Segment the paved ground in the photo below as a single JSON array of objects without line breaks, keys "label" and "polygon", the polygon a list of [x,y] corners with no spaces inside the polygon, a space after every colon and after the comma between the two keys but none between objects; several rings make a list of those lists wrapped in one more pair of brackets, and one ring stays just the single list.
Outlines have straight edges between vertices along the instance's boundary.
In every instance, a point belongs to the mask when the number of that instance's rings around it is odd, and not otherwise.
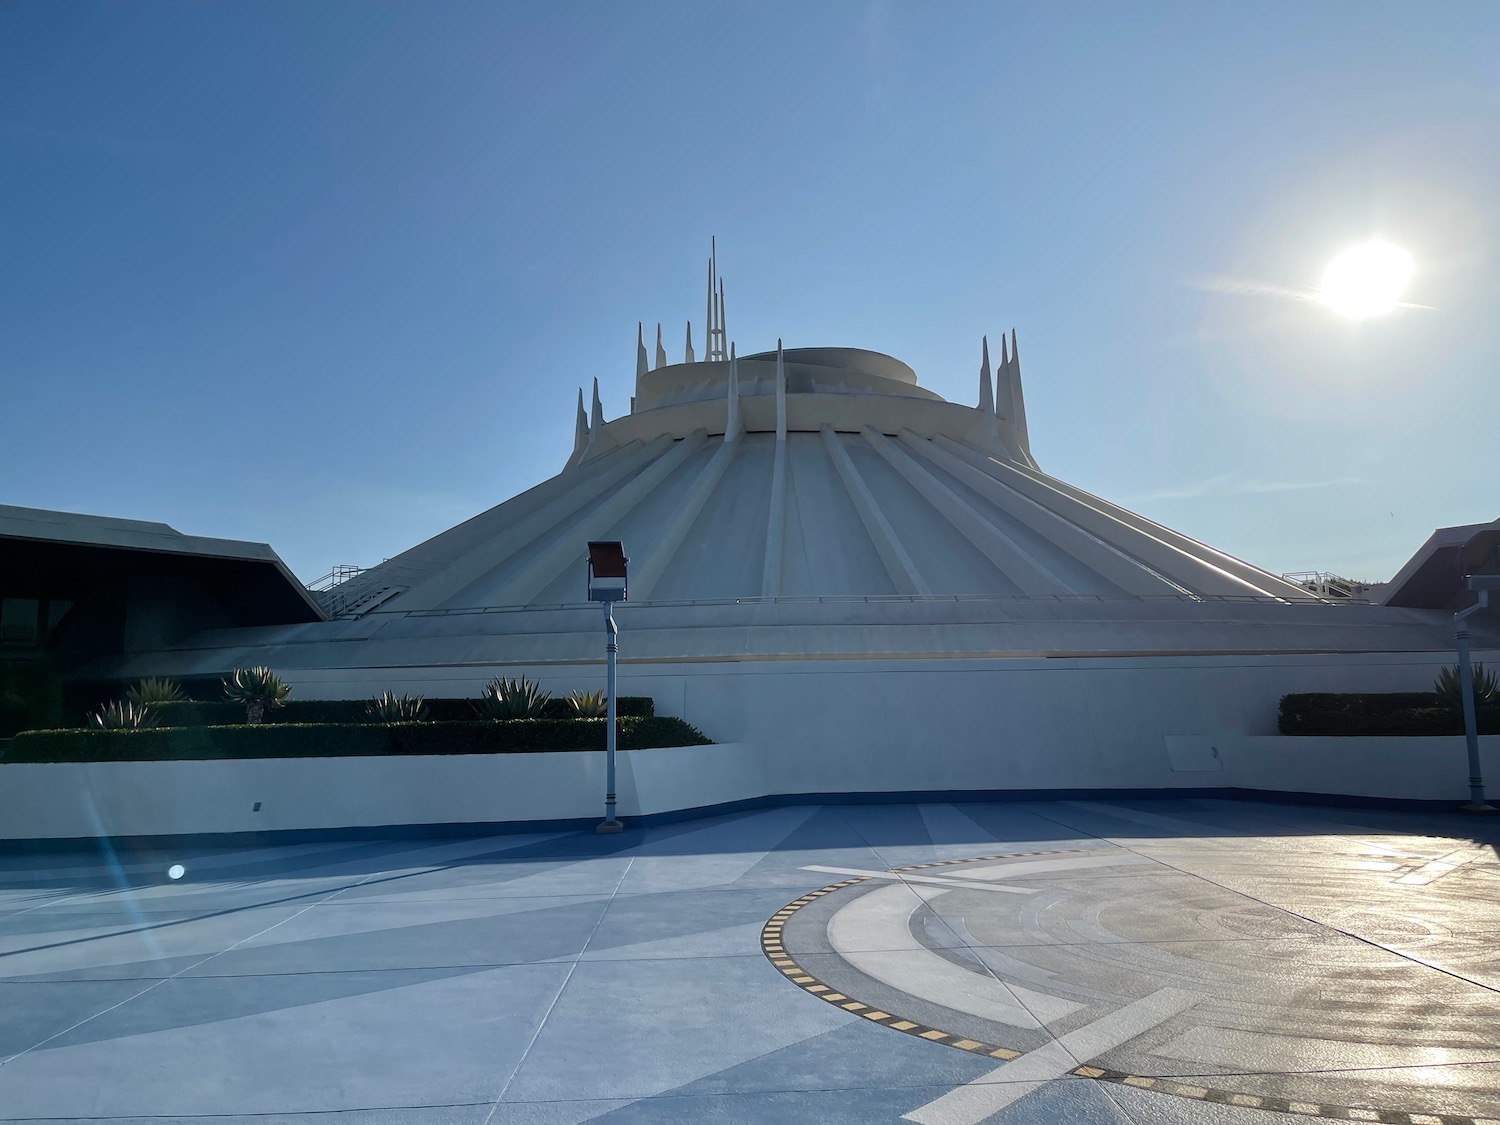
[{"label": "paved ground", "polygon": [[788,807],[600,837],[581,833],[174,852],[0,857],[0,1121],[211,1120],[221,1125],[537,1125],[741,1122],[1091,1123],[1260,1125],[1293,1118],[1428,1123],[1500,1118],[1500,824],[1461,818],[1186,800],[1149,802]]}]

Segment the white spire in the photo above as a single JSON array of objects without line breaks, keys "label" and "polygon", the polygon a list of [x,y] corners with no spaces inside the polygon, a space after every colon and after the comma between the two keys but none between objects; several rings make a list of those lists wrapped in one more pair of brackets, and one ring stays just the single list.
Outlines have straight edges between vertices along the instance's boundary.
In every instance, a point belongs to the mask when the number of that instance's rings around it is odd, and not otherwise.
[{"label": "white spire", "polygon": [[982,362],[980,376],[979,410],[988,415],[994,415],[995,411],[990,359],[988,351],[987,336],[982,338]]},{"label": "white spire", "polygon": [[996,386],[995,397],[997,412],[1000,418],[1007,422],[1012,421],[1014,416],[1013,398],[1007,338],[1005,333],[1001,335],[1001,354],[998,369],[996,373]]},{"label": "white spire", "polygon": [[638,335],[636,372],[637,388],[639,392],[641,379],[649,370],[647,354],[643,339],[643,324],[638,321]]},{"label": "white spire", "polygon": [[691,321],[689,320],[686,327],[685,358],[684,363],[691,364],[696,362],[691,333]]},{"label": "white spire", "polygon": [[578,454],[587,446],[590,432],[588,417],[584,404],[582,387],[578,390],[577,411],[575,429],[575,442],[574,455]]},{"label": "white spire", "polygon": [[604,420],[599,390],[599,383],[597,377],[593,379],[593,392],[590,427],[590,435],[591,439],[595,438],[604,424]]},{"label": "white spire", "polygon": [[1035,462],[1030,450],[1026,415],[1019,360],[1019,354],[1015,328],[1011,332],[1009,361],[1011,374],[1010,380],[1011,386],[1013,415],[1011,419],[1012,428],[1016,442],[1025,458],[1035,467]]},{"label": "white spire", "polygon": [[655,364],[655,368],[661,368],[667,365],[667,358],[662,339],[662,330],[660,322],[658,322],[657,329]]},{"label": "white spire", "polygon": [[727,442],[736,440],[741,430],[738,371],[734,344],[731,342],[730,349],[725,440]]},{"label": "white spire", "polygon": [[786,398],[787,390],[782,341],[778,337],[777,348],[776,375],[776,437],[778,441],[785,441],[787,430],[787,402]]}]

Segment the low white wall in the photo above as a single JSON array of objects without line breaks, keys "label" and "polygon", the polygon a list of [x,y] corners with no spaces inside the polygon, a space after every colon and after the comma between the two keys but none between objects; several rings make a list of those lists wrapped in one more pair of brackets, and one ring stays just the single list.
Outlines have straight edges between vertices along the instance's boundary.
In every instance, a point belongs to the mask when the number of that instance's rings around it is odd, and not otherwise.
[{"label": "low white wall", "polygon": [[[1009,657],[944,657],[861,659],[760,659],[620,664],[620,693],[653,697],[658,714],[680,716],[720,742],[758,746],[769,783],[779,792],[889,792],[979,789],[1156,789],[1205,783],[1186,776],[1167,749],[1167,737],[1275,735],[1279,697],[1292,692],[1429,691],[1440,668],[1453,662],[1451,653],[1424,652],[1217,656]],[[287,670],[297,698],[366,698],[386,689],[431,697],[477,695],[483,682],[496,674],[525,675],[555,693],[603,687],[603,668],[588,666],[473,666],[463,668],[426,666]],[[1500,665],[1500,653],[1485,652],[1474,657]]]},{"label": "low white wall", "polygon": [[[1236,788],[1398,799],[1467,801],[1469,771],[1464,737],[1268,737],[1231,737],[1214,740],[1226,763],[1227,781]],[[1500,799],[1500,734],[1479,738],[1482,769],[1492,803]]]},{"label": "low white wall", "polygon": [[[605,755],[603,751],[531,754],[219,760],[215,761],[0,764],[0,839],[33,839],[267,831],[279,830],[578,819],[602,816],[605,787]],[[622,751],[617,758],[618,815],[629,816],[706,806],[766,793],[754,750],[741,744]]]},{"label": "low white wall", "polygon": [[[619,785],[621,815],[652,814],[778,794],[1008,790],[1154,790],[1228,787],[1355,796],[1462,800],[1467,778],[1462,739],[1295,739],[1275,737],[1277,700],[1289,691],[1428,691],[1446,652],[1289,655],[722,661],[621,666],[621,694],[653,696],[659,713],[684,717],[722,745],[622,752]],[[0,765],[0,838],[157,834],[585,818],[599,815],[604,784],[602,752],[485,757],[258,760],[188,763],[116,763],[68,766]],[[496,672],[528,675],[552,691],[591,687],[592,668],[470,666],[288,671],[298,698],[362,698],[386,689],[437,696],[474,694]],[[1500,792],[1500,765],[1493,736],[1486,741],[1486,775]],[[1500,664],[1500,653],[1479,653],[1475,658]]]},{"label": "low white wall", "polygon": [[[603,752],[533,754],[0,765],[0,839],[49,839],[366,827],[586,819],[601,816],[605,775]],[[1468,798],[1466,749],[1462,737],[1363,738],[1217,735],[1169,739],[1164,752],[1175,766],[1172,788],[1229,789],[1462,802]],[[763,756],[746,744],[622,751],[618,757],[618,815],[628,817],[708,807],[742,800],[817,792],[909,792],[908,788],[879,789],[880,772],[845,790],[810,790],[767,770]],[[931,769],[924,790],[1026,790],[1037,786],[991,772],[976,780]],[[1480,739],[1485,775],[1500,789],[1500,735]],[[1059,788],[1111,788],[1080,783]]]}]

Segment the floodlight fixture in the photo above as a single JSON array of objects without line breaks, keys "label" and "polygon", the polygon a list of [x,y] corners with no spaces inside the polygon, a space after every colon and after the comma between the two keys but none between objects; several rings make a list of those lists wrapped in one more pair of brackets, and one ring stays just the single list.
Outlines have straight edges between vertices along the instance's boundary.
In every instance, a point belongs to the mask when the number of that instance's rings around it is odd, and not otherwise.
[{"label": "floodlight fixture", "polygon": [[588,554],[588,600],[609,603],[628,599],[627,558],[619,541],[591,541],[587,544]]},{"label": "floodlight fixture", "polygon": [[1479,592],[1500,591],[1500,574],[1492,575],[1470,575],[1465,579],[1468,590]]}]

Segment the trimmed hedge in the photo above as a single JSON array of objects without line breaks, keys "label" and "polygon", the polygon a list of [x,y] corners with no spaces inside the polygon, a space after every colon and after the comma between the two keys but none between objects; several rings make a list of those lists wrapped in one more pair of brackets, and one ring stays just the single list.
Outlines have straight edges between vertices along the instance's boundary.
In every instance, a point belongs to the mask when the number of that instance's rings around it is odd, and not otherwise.
[{"label": "trimmed hedge", "polygon": [[[366,716],[367,700],[300,700],[292,699],[280,708],[267,708],[265,722],[277,724],[361,724],[370,722]],[[160,726],[182,727],[243,725],[246,709],[241,704],[225,701],[188,701],[151,705]],[[429,722],[469,722],[480,718],[475,708],[478,700],[470,698],[426,699]],[[622,717],[654,717],[654,700],[649,697],[620,697],[617,701],[617,716]],[[548,704],[543,718],[565,719],[570,717],[566,699],[552,699]]]},{"label": "trimmed hedge", "polygon": [[[5,763],[198,760],[403,755],[452,755],[603,750],[607,739],[604,719],[539,720],[432,723],[276,724],[106,730],[64,730],[24,732],[16,736],[4,758]],[[711,744],[709,739],[682,719],[655,716],[618,719],[618,746],[622,750]]]},{"label": "trimmed hedge", "polygon": [[[1283,696],[1279,706],[1278,731],[1284,735],[1321,736],[1405,736],[1462,735],[1464,731],[1462,711],[1440,705],[1434,692],[1420,693],[1300,693]],[[1476,708],[1476,724],[1479,734],[1500,734],[1500,705]]]}]

